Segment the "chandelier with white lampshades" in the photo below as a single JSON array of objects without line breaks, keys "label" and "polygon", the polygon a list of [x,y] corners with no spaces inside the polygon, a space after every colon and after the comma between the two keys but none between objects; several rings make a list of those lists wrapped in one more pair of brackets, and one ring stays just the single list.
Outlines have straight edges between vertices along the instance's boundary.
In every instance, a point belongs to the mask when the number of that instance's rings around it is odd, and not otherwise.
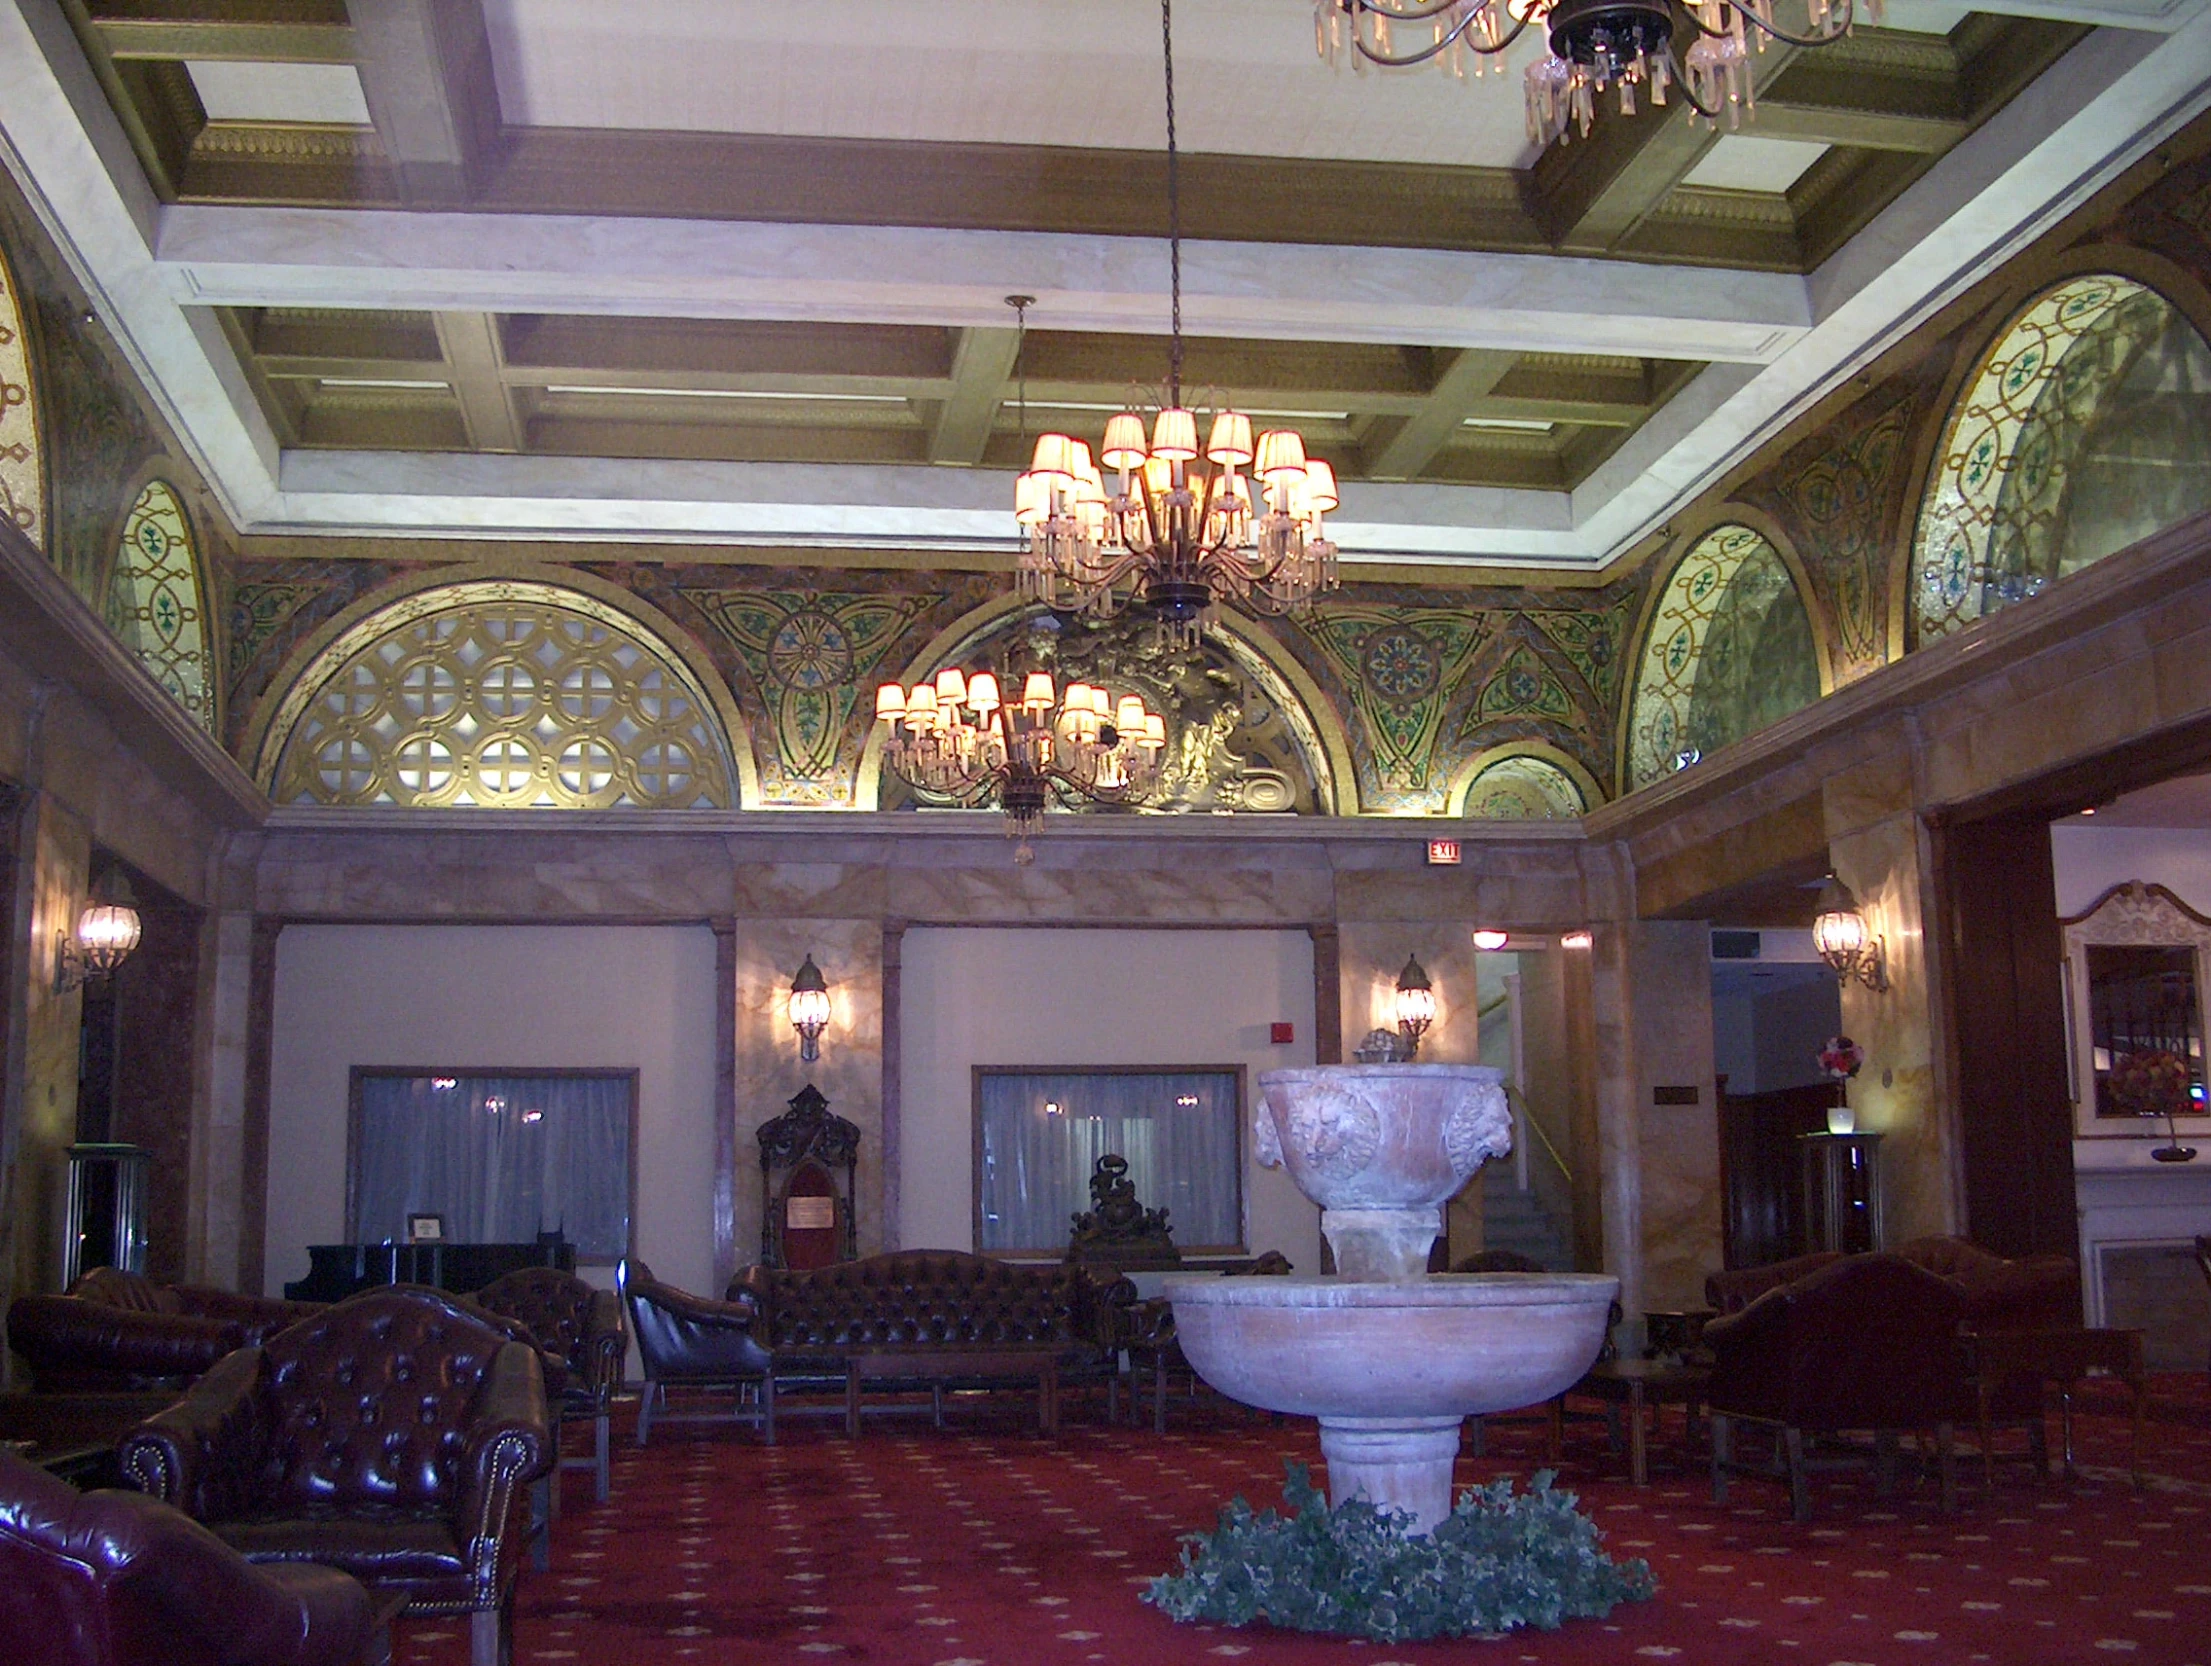
[{"label": "chandelier with white lampshades", "polygon": [[980,808],[996,801],[1006,817],[1008,835],[1019,838],[1015,861],[1027,864],[1055,791],[1102,803],[1140,804],[1158,789],[1165,720],[1131,693],[1114,702],[1102,686],[1075,681],[1060,691],[1049,673],[1035,669],[1022,676],[1020,699],[1005,703],[995,672],[947,669],[909,689],[893,681],[877,688],[877,719],[888,727],[883,761],[909,785],[961,807]]},{"label": "chandelier with white lampshades", "polygon": [[[1574,127],[1587,137],[1598,96],[1617,88],[1622,116],[1633,116],[1639,87],[1653,106],[1664,107],[1671,86],[1697,114],[1716,125],[1724,109],[1731,128],[1755,109],[1748,54],[1764,50],[1768,38],[1799,47],[1827,46],[1846,35],[1859,16],[1876,25],[1882,18],[1882,0],[1806,0],[1807,30],[1799,35],[1776,24],[1773,0],[1570,0],[1316,0],[1316,45],[1326,60],[1404,67],[1433,61],[1462,78],[1470,67],[1477,78],[1533,25],[1543,32],[1550,50],[1524,72],[1529,141],[1544,146]],[[1678,26],[1685,21],[1694,37],[1677,52]]]},{"label": "chandelier with white lampshades", "polygon": [[[1149,422],[1133,408],[1111,418],[1095,457],[1086,443],[1057,432],[1038,437],[1030,468],[1017,481],[1015,508],[1024,537],[1017,568],[1020,594],[1059,611],[1083,610],[1103,620],[1135,604],[1154,614],[1175,646],[1192,646],[1217,601],[1225,597],[1260,613],[1281,614],[1336,586],[1336,547],[1326,538],[1325,515],[1339,504],[1331,465],[1308,456],[1296,430],[1254,431],[1249,416],[1230,408],[1194,409],[1184,404],[1179,176],[1173,73],[1171,0],[1161,0],[1166,94],[1171,307],[1169,375]],[[1026,298],[1009,298],[1025,316]]]}]

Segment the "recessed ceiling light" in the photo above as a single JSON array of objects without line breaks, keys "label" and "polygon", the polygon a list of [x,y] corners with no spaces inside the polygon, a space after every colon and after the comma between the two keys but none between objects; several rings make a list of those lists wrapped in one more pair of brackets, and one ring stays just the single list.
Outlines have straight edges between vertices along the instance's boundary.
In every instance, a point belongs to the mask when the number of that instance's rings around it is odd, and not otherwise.
[{"label": "recessed ceiling light", "polygon": [[546,384],[542,391],[552,395],[786,401],[904,405],[909,401],[902,395],[766,390],[559,384]]},{"label": "recessed ceiling light", "polygon": [[446,381],[431,379],[323,377],[317,379],[320,386],[330,388],[375,389],[399,389],[404,390],[427,389],[445,390],[450,386]]}]

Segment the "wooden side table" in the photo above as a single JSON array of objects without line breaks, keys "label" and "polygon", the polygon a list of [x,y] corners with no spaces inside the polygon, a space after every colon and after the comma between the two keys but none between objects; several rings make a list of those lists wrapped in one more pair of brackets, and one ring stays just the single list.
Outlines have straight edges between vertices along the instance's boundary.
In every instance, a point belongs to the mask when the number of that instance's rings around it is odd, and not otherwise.
[{"label": "wooden side table", "polygon": [[2072,1401],[2074,1388],[2083,1377],[2099,1371],[2114,1376],[2129,1386],[2131,1406],[2130,1474],[2134,1485],[2140,1487],[2145,1378],[2141,1330],[2064,1328],[2010,1332],[1973,1333],[1966,1338],[1971,1356],[1985,1484],[1993,1485],[1990,1420],[1991,1401],[2004,1382],[2025,1376],[2057,1387],[2060,1394],[2063,1470],[2068,1481],[2075,1477]]},{"label": "wooden side table", "polygon": [[1711,1376],[1707,1368],[1660,1361],[1621,1359],[1598,1364],[1570,1391],[1605,1400],[1609,1407],[1625,1406],[1629,1420],[1628,1441],[1631,1484],[1640,1487],[1648,1486],[1648,1413],[1669,1402],[1683,1405],[1685,1418],[1693,1425],[1697,1408],[1706,1402]]},{"label": "wooden side table", "polygon": [[1037,1384],[1039,1433],[1050,1438],[1058,1433],[1058,1352],[1046,1349],[981,1349],[970,1351],[943,1349],[880,1350],[849,1355],[846,1370],[846,1422],[848,1438],[859,1438],[862,1384],[866,1380],[927,1381],[938,1394],[948,1382],[980,1380],[996,1383],[1029,1380]]}]

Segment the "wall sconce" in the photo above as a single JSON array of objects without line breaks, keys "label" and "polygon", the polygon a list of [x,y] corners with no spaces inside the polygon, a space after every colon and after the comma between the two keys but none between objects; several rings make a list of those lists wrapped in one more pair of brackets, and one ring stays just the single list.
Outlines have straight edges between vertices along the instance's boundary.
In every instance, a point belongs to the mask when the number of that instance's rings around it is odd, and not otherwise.
[{"label": "wall sconce", "polygon": [[801,1062],[813,1062],[819,1059],[819,1039],[830,1018],[831,1006],[826,984],[810,953],[792,981],[788,1007],[790,1022],[801,1038]]},{"label": "wall sconce", "polygon": [[1433,1021],[1437,1005],[1431,979],[1414,956],[1410,956],[1396,983],[1395,1010],[1399,1034],[1404,1039],[1403,1058],[1409,1061],[1416,1056],[1420,1038]]},{"label": "wall sconce", "polygon": [[1563,933],[1560,939],[1560,948],[1572,951],[1587,951],[1592,949],[1594,941],[1593,934],[1588,928]]},{"label": "wall sconce", "polygon": [[1853,892],[1838,879],[1830,877],[1820,893],[1813,930],[1814,945],[1824,960],[1835,969],[1840,982],[1855,979],[1876,993],[1887,989],[1884,940],[1870,932]]},{"label": "wall sconce", "polygon": [[55,992],[64,995],[113,972],[141,941],[142,925],[129,884],[119,871],[112,870],[96,886],[78,920],[75,934],[57,933]]},{"label": "wall sconce", "polygon": [[1504,930],[1495,928],[1477,928],[1472,934],[1473,946],[1479,951],[1491,952],[1503,950],[1510,942],[1510,933]]}]

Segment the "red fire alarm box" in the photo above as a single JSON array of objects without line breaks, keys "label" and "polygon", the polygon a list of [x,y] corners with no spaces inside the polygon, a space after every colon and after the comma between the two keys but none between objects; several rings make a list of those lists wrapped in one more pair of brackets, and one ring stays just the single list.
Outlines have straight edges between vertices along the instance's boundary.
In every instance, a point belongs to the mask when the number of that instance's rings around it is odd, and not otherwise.
[{"label": "red fire alarm box", "polygon": [[1270,1027],[1270,1041],[1275,1044],[1287,1044],[1295,1041],[1294,1024],[1290,1022],[1273,1022]]}]

